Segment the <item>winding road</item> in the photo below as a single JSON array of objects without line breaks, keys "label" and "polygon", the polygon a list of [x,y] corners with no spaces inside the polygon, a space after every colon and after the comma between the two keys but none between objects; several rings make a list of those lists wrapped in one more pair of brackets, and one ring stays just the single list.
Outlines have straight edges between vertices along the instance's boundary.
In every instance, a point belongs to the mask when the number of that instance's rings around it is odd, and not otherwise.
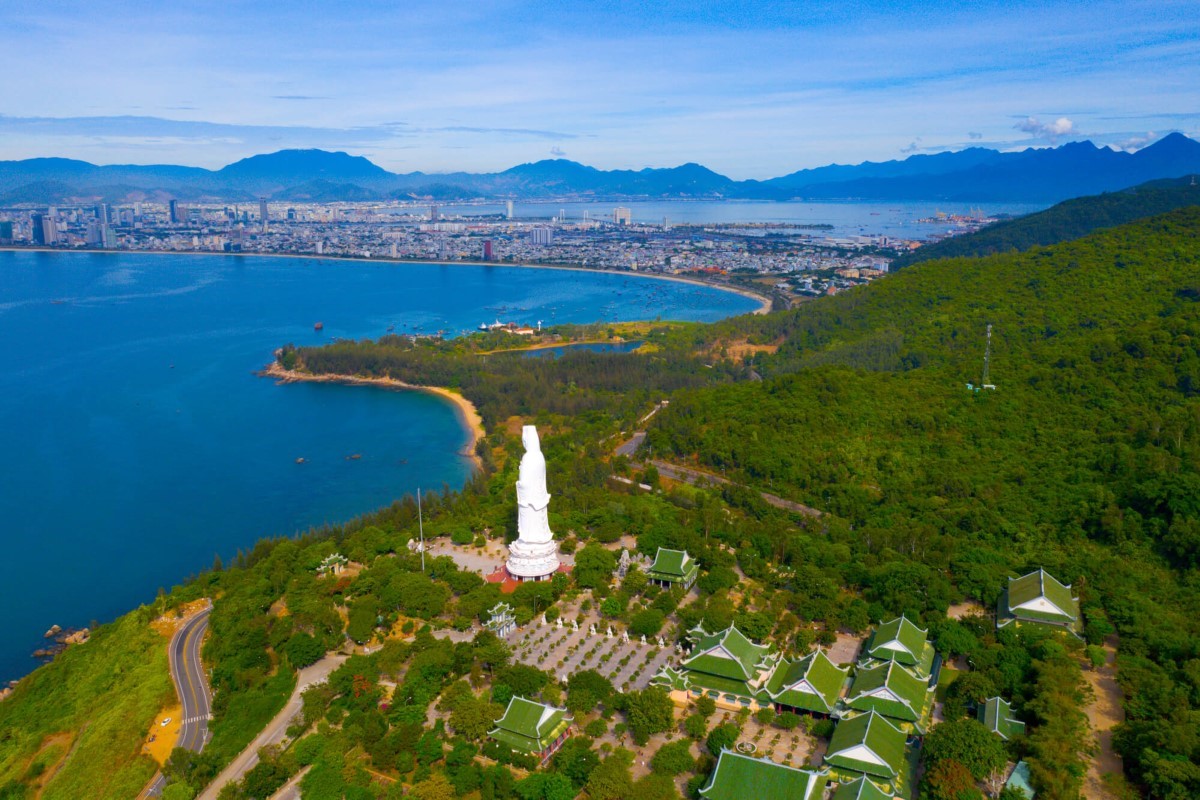
[{"label": "winding road", "polygon": [[[211,606],[186,619],[170,640],[168,654],[171,675],[183,710],[180,733],[176,746],[200,753],[209,738],[208,725],[211,715],[211,690],[201,659],[201,646],[208,624]],[[158,797],[166,786],[166,780],[160,771],[143,791],[141,797]]]}]

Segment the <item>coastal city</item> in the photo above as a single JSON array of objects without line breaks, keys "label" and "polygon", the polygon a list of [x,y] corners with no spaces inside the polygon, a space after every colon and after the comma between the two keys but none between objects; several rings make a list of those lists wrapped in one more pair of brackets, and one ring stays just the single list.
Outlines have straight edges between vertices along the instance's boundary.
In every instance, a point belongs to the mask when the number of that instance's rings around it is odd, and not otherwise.
[{"label": "coastal city", "polygon": [[[179,202],[0,208],[0,245],[99,250],[307,255],[344,258],[573,266],[694,277],[721,282],[734,278],[759,285],[792,302],[836,292],[884,276],[893,258],[922,246],[927,240],[894,238],[876,233],[835,236],[831,225],[791,223],[673,223],[668,217],[652,223],[635,220],[629,207],[615,204],[610,213],[570,217],[564,209],[547,216],[514,216],[514,200],[506,201],[500,214],[460,207],[448,214],[437,205],[396,202],[284,204],[261,199],[257,204],[188,204]],[[919,220],[941,226],[930,241],[976,230],[996,220],[977,212]]]}]

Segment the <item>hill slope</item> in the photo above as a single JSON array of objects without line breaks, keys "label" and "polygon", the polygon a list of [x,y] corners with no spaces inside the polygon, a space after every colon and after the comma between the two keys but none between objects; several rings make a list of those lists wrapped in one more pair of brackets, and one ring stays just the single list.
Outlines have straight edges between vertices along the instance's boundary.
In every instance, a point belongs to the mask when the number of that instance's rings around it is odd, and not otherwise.
[{"label": "hill slope", "polygon": [[1016,250],[1023,251],[1035,246],[1046,246],[1079,238],[1097,230],[1112,227],[1192,205],[1200,205],[1200,185],[1195,185],[1193,175],[1180,178],[1150,182],[1121,191],[1067,200],[1043,211],[994,224],[974,233],[958,236],[925,246],[893,262],[893,269],[939,258],[989,255]]},{"label": "hill slope", "polygon": [[[1200,757],[1200,682],[1194,674],[1200,654],[1200,387],[1200,208],[1192,207],[1028,253],[927,262],[871,285],[772,318],[727,322],[724,335],[783,340],[777,354],[756,357],[765,381],[678,392],[647,437],[655,453],[723,469],[745,482],[831,512],[853,524],[835,539],[846,544],[856,581],[877,604],[872,613],[899,606],[916,613],[945,603],[940,577],[991,605],[1005,573],[1043,566],[1081,591],[1089,620],[1111,618],[1120,635],[1119,673],[1128,721],[1114,740],[1129,774],[1155,797],[1197,796],[1200,775],[1177,768]],[[994,325],[991,370],[995,391],[968,392],[966,382],[979,383],[986,325]]]}]

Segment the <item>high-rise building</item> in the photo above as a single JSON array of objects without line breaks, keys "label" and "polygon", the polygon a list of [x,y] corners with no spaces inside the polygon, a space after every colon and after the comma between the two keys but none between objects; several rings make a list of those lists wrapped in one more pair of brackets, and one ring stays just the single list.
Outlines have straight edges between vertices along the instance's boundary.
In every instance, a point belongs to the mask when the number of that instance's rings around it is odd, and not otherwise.
[{"label": "high-rise building", "polygon": [[42,245],[46,244],[44,221],[46,219],[45,215],[38,213],[33,213],[30,217],[30,238],[33,244],[38,245]]},{"label": "high-rise building", "polygon": [[514,213],[514,203],[511,199],[506,201],[506,218],[509,220],[513,219]]},{"label": "high-rise building", "polygon": [[435,222],[439,219],[439,211],[438,206],[435,204],[430,206],[429,215],[430,221]]},{"label": "high-rise building", "polygon": [[483,241],[483,253],[482,255],[483,261],[488,262],[492,261],[494,256],[492,240],[488,239]]},{"label": "high-rise building", "polygon": [[540,246],[549,245],[553,243],[553,230],[548,227],[535,227],[529,231],[529,243]]},{"label": "high-rise building", "polygon": [[12,244],[14,240],[14,223],[11,221],[5,220],[0,222],[0,244]]},{"label": "high-rise building", "polygon": [[264,233],[268,231],[269,217],[269,209],[267,199],[264,197],[260,197],[259,208],[261,229]]},{"label": "high-rise building", "polygon": [[618,225],[625,225],[627,226],[631,224],[631,210],[626,207],[616,207],[613,212],[613,222]]},{"label": "high-rise building", "polygon": [[177,200],[173,199],[168,202],[168,212],[169,222],[172,224],[182,224],[185,212],[183,208],[179,205]]},{"label": "high-rise building", "polygon": [[102,246],[103,238],[101,227],[102,223],[97,219],[87,221],[85,241],[89,247],[98,247]]}]

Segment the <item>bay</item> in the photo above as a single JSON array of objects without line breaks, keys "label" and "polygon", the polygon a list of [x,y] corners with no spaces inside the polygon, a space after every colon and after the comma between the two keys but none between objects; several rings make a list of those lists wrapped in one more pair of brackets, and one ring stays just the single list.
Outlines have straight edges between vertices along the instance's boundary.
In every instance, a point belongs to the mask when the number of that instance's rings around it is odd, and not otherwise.
[{"label": "bay", "polygon": [[0,407],[0,540],[6,556],[0,590],[0,682],[21,676],[37,665],[29,656],[51,624],[76,627],[109,620],[211,564],[217,554],[225,561],[263,536],[286,535],[370,511],[418,488],[460,487],[472,466],[460,453],[469,438],[450,403],[426,393],[321,384],[279,385],[254,375],[283,343],[309,344],[395,332],[461,332],[497,318],[525,324],[657,318],[707,321],[752,311],[756,301],[709,287],[610,274],[560,270],[265,257],[12,252],[0,252]]},{"label": "bay", "polygon": [[[901,202],[879,203],[844,202],[673,200],[550,202],[517,201],[513,210],[515,219],[546,219],[563,214],[568,221],[589,218],[611,220],[615,207],[628,207],[633,223],[662,224],[664,218],[672,224],[686,223],[695,225],[716,224],[761,223],[831,226],[827,229],[799,230],[818,237],[825,236],[885,235],[894,238],[923,240],[955,230],[955,226],[944,222],[921,222],[936,217],[940,213],[965,215],[974,213],[1020,215],[1036,212],[1048,206],[1044,203]],[[502,203],[439,205],[442,216],[503,215],[507,209]],[[415,207],[418,213],[426,213],[427,207]],[[402,213],[412,213],[413,209],[402,209]]]}]

